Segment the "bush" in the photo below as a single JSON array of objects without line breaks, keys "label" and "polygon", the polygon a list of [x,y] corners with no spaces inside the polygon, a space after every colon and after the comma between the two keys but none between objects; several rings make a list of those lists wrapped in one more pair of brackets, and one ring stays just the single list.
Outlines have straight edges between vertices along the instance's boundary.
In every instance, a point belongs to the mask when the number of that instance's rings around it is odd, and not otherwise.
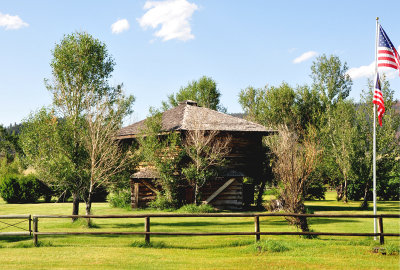
[{"label": "bush", "polygon": [[2,177],[0,185],[0,194],[3,199],[8,203],[30,203],[35,202],[42,196],[47,195],[50,189],[33,175],[22,176],[22,175],[9,174]]},{"label": "bush", "polygon": [[325,198],[325,194],[327,190],[326,186],[325,186],[319,181],[315,181],[310,184],[306,191],[305,199],[308,200],[324,200]]},{"label": "bush", "polygon": [[176,209],[176,203],[173,201],[167,199],[166,197],[159,193],[160,194],[157,194],[156,200],[153,201],[149,203],[150,208],[154,208],[160,210],[167,210]]},{"label": "bush", "polygon": [[129,190],[123,189],[125,190],[119,190],[109,193],[108,197],[107,195],[107,200],[109,203],[111,207],[122,208],[130,208],[131,204],[131,194]]},{"label": "bush", "polygon": [[212,213],[217,211],[211,206],[212,205],[206,204],[198,205],[192,204],[187,204],[178,209],[178,212],[189,213]]}]

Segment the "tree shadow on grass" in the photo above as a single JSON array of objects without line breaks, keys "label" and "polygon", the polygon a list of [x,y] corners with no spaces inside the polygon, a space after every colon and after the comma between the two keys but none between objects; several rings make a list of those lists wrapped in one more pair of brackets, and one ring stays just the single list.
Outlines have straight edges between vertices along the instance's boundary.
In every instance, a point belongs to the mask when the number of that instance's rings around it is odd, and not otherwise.
[{"label": "tree shadow on grass", "polygon": [[[135,241],[131,244],[128,246],[133,247],[143,248],[166,249],[170,249],[193,250],[200,250],[215,249],[222,248],[237,247],[248,246],[254,244],[254,240],[245,240],[229,241],[224,243],[218,244],[203,244],[200,246],[186,246],[177,244],[168,244],[162,241],[153,241],[149,243],[145,243],[144,241],[140,240],[139,241]],[[172,236],[168,236],[169,239]]]},{"label": "tree shadow on grass", "polygon": [[223,222],[225,221],[218,222],[200,221],[184,222],[186,221],[182,222],[171,222],[173,223],[165,222],[151,222],[152,227],[153,226],[165,226],[178,227],[182,226],[189,227],[195,227],[214,226],[222,226],[241,225],[253,225],[254,223],[253,221],[249,221],[231,222]]},{"label": "tree shadow on grass", "polygon": [[[364,209],[363,209],[358,206],[350,206],[346,205],[340,206],[315,205],[308,205],[307,208],[313,211],[356,211],[371,212],[373,211],[373,207],[371,201],[368,208]],[[399,210],[399,202],[387,202],[379,201],[378,204],[378,211],[391,211],[398,212]],[[361,204],[361,200],[359,203]]]},{"label": "tree shadow on grass", "polygon": [[[351,206],[307,206],[307,208],[313,211],[362,211],[364,210],[359,207]],[[367,209],[368,211],[370,210],[368,209]]]},{"label": "tree shadow on grass", "polygon": [[309,218],[307,219],[310,225],[317,225],[326,224],[343,223],[360,223],[361,221],[361,219],[355,220],[356,219],[340,218]]},{"label": "tree shadow on grass", "polygon": [[0,242],[2,241],[11,243],[14,242],[24,241],[26,240],[30,240],[33,238],[30,236],[0,236]]}]

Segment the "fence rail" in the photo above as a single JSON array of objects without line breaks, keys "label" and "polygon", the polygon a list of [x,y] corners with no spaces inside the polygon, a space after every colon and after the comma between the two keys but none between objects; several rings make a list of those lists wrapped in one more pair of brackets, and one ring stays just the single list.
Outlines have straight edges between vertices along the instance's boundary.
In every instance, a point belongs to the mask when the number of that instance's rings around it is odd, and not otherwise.
[{"label": "fence rail", "polygon": [[[144,235],[146,243],[150,243],[150,235],[175,235],[188,236],[212,236],[235,235],[254,235],[256,241],[259,241],[261,235],[319,235],[342,236],[375,236],[380,238],[380,244],[384,244],[384,236],[393,236],[400,237],[400,233],[384,233],[383,226],[383,218],[400,218],[400,215],[391,214],[373,215],[362,215],[358,214],[354,215],[348,214],[329,215],[323,214],[306,214],[274,213],[260,213],[256,214],[240,213],[219,213],[197,214],[188,214],[160,213],[158,214],[117,215],[34,215],[32,219],[33,221],[33,229],[32,233],[35,246],[38,245],[38,235]],[[379,233],[351,233],[329,232],[261,232],[259,217],[300,217],[313,218],[317,217],[332,218],[377,218],[379,226]],[[150,232],[150,218],[167,218],[169,217],[178,217],[182,218],[187,217],[254,217],[254,232]],[[102,219],[125,218],[144,218],[144,231],[138,232],[39,232],[38,227],[39,219],[44,219],[47,218],[81,218],[90,219],[97,218]]]},{"label": "fence rail", "polygon": [[[32,221],[31,215],[0,215],[0,236],[30,236],[32,231],[31,227]],[[18,229],[21,231],[7,232],[2,231],[8,228]],[[23,228],[21,224],[25,222],[28,222],[28,228]],[[20,220],[18,221],[13,221],[15,220]],[[7,220],[8,221],[3,221],[3,220]]]}]

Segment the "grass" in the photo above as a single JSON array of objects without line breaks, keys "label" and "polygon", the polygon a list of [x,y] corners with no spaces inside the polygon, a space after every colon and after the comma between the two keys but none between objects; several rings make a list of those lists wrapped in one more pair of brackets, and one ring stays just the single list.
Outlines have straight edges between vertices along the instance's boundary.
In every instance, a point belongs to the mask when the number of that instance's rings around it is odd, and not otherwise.
[{"label": "grass", "polygon": [[[0,269],[183,269],[357,269],[399,269],[399,239],[395,237],[385,237],[385,247],[387,255],[371,252],[379,243],[368,237],[347,237],[321,236],[317,239],[306,239],[296,236],[261,236],[261,241],[255,245],[253,236],[151,236],[150,244],[145,243],[142,236],[108,236],[39,236],[39,248],[33,247],[31,238],[14,236],[0,237]],[[151,218],[151,231],[254,231],[254,222],[252,218],[222,218]],[[89,228],[85,220],[72,224],[69,219],[39,219],[39,231],[144,231],[144,219],[93,219]],[[348,232],[371,232],[373,227],[372,219],[309,218],[311,229],[315,231]],[[15,214],[70,214],[72,208],[71,203],[7,204],[0,200],[0,215]],[[327,199],[322,201],[307,201],[307,207],[315,213],[344,214],[362,214],[372,213],[372,209],[365,211],[358,210],[359,202],[350,202],[346,204],[336,201],[333,193],[328,193]],[[288,226],[283,217],[261,217],[260,221],[261,231],[296,231],[294,227]],[[130,211],[126,209],[110,208],[107,203],[95,203],[93,206],[94,214],[123,214],[159,212],[155,210],[146,210]],[[378,213],[400,214],[399,202],[378,202]],[[400,225],[398,219],[384,219],[385,232],[400,232]],[[82,204],[81,209],[83,214],[84,208]]]}]

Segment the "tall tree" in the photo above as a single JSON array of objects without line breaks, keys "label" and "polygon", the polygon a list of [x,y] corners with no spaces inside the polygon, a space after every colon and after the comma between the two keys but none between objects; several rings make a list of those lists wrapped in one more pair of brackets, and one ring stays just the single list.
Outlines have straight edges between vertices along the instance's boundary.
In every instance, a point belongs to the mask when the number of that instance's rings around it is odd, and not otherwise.
[{"label": "tall tree", "polygon": [[[386,111],[383,117],[383,125],[376,128],[376,151],[377,179],[377,196],[383,199],[398,199],[400,188],[400,168],[399,164],[400,148],[400,139],[397,134],[400,124],[400,113],[395,110],[394,105],[396,101],[393,99],[394,92],[384,75],[381,79],[382,92],[384,98]],[[372,151],[373,129],[373,106],[372,101],[374,89],[373,81],[369,80],[367,91],[363,91],[361,97],[361,101],[357,109],[356,117],[357,121],[357,132],[358,136],[356,148],[356,157],[352,164],[352,168],[355,173],[355,182],[354,180],[351,187],[351,196],[355,199],[363,198],[362,207],[366,207],[371,196],[372,180]]]},{"label": "tall tree", "polygon": [[241,91],[239,95],[239,101],[244,111],[248,116],[249,120],[257,122],[268,127],[277,127],[278,125],[285,124],[293,128],[297,125],[297,119],[295,105],[296,94],[294,89],[284,82],[279,87],[270,87],[266,86],[265,89],[249,87]]},{"label": "tall tree", "polygon": [[[268,144],[274,156],[272,168],[276,178],[281,182],[280,195],[283,202],[283,207],[286,212],[293,213],[305,213],[304,198],[305,191],[310,183],[310,175],[314,170],[317,164],[321,152],[314,137],[316,133],[310,132],[307,137],[300,141],[298,135],[284,126],[280,126],[278,130],[278,135],[268,138]],[[301,217],[291,218],[288,220],[303,231],[309,231],[306,218]]]},{"label": "tall tree", "polygon": [[[348,202],[348,182],[351,178],[351,165],[354,160],[355,142],[356,144],[357,135],[355,115],[355,104],[351,101],[341,101],[343,100],[337,102],[336,107],[331,112],[331,122],[323,128],[327,137],[326,140],[328,143],[325,147],[325,160],[333,161],[340,172],[342,180],[340,182],[341,190],[343,194],[342,198],[344,202]],[[332,157],[335,159],[330,159]]]},{"label": "tall tree", "polygon": [[334,106],[339,100],[343,100],[347,98],[351,90],[352,82],[350,76],[346,73],[348,69],[346,62],[343,65],[339,57],[332,55],[328,57],[324,54],[316,59],[313,63],[311,69],[311,78],[313,79],[312,88],[316,90],[320,94],[322,102],[325,108],[325,109],[329,111],[330,107]]},{"label": "tall tree", "polygon": [[168,96],[168,101],[163,103],[163,108],[166,109],[177,106],[181,102],[187,100],[192,100],[197,102],[199,106],[200,106],[224,112],[226,112],[226,108],[223,107],[220,103],[220,98],[221,94],[217,87],[217,83],[210,77],[203,76],[198,81],[194,80],[191,82],[189,82],[187,86],[181,88],[176,94],[172,94]]},{"label": "tall tree", "polygon": [[[84,148],[81,144],[77,147],[72,132],[75,128],[69,119],[61,119],[57,118],[52,110],[43,108],[36,112],[23,121],[23,128],[20,137],[21,145],[28,163],[34,167],[40,179],[56,189],[62,191],[66,190],[72,193],[74,201],[73,208],[73,214],[78,214],[79,199],[79,195],[84,193],[85,186],[88,176],[84,165],[87,158],[86,152]],[[75,156],[71,156],[72,152]]]},{"label": "tall tree", "polygon": [[[65,36],[52,52],[53,58],[51,62],[52,74],[52,80],[45,80],[46,87],[53,94],[53,107],[55,119],[62,119],[64,127],[60,130],[68,130],[60,139],[60,145],[68,145],[64,150],[64,155],[76,172],[75,179],[68,177],[68,186],[73,195],[73,214],[78,214],[79,208],[79,199],[87,195],[92,172],[88,163],[91,148],[87,144],[88,127],[88,123],[99,117],[104,125],[109,121],[115,121],[116,127],[123,121],[118,117],[114,119],[112,114],[105,116],[91,114],[98,104],[106,104],[110,108],[120,102],[124,103],[125,112],[129,114],[134,98],[122,96],[121,87],[111,87],[108,81],[114,68],[115,62],[109,54],[105,44],[94,38],[90,34],[83,32],[76,32]],[[47,170],[43,166],[41,170]],[[40,162],[35,165],[40,166]]]},{"label": "tall tree", "polygon": [[121,127],[124,117],[131,113],[131,106],[134,99],[132,96],[128,97],[124,97],[121,86],[117,88],[113,95],[111,100],[109,96],[104,96],[102,99],[98,99],[96,93],[92,90],[88,95],[85,105],[85,127],[83,131],[82,138],[83,145],[88,155],[87,165],[89,178],[83,198],[86,203],[86,215],[91,214],[92,198],[94,191],[101,186],[113,184],[120,179],[122,173],[130,168],[132,171],[132,166],[129,149],[123,149],[123,145],[118,142],[115,138]]}]

